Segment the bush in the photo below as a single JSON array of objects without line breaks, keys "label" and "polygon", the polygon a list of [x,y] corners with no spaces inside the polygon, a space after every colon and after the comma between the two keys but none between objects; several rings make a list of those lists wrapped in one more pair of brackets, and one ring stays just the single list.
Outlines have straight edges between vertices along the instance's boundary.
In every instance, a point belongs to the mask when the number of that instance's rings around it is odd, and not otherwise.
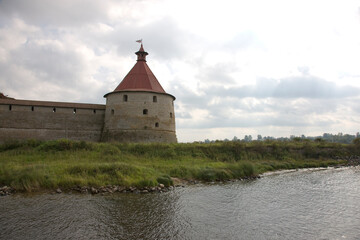
[{"label": "bush", "polygon": [[202,169],[198,171],[197,176],[198,179],[206,181],[215,181],[216,179],[216,174],[214,169]]},{"label": "bush", "polygon": [[99,152],[103,155],[119,155],[121,153],[120,149],[116,146],[112,144],[106,143],[102,143],[97,145],[98,149]]},{"label": "bush", "polygon": [[212,181],[221,180],[225,180],[233,178],[232,174],[227,171],[223,169],[214,169],[206,168],[198,171],[197,176],[198,179],[205,181]]},{"label": "bush", "polygon": [[18,141],[14,140],[15,141],[7,141],[4,143],[0,145],[0,151],[5,151],[15,149],[20,147],[24,144],[22,144]]},{"label": "bush", "polygon": [[249,163],[244,163],[242,164],[241,165],[241,166],[243,170],[245,176],[253,176],[255,173],[253,165]]},{"label": "bush", "polygon": [[42,144],[38,146],[38,149],[41,151],[65,151],[74,150],[72,151],[84,149],[85,150],[89,150],[93,149],[93,148],[92,144],[84,141],[74,141],[66,139],[59,139],[61,140],[57,140],[44,142]]},{"label": "bush", "polygon": [[67,168],[66,172],[72,175],[97,176],[96,175],[100,174],[104,174],[110,176],[108,177],[113,177],[117,178],[120,175],[127,176],[135,174],[139,171],[138,170],[137,168],[128,164],[122,163],[119,163],[115,164],[104,164],[93,166],[95,165],[89,166],[84,164],[82,165],[78,165]]},{"label": "bush", "polygon": [[173,180],[169,177],[171,176],[166,175],[162,175],[164,176],[161,176],[157,178],[157,182],[160,184],[164,184],[164,186],[168,187],[172,185],[173,185]]},{"label": "bush", "polygon": [[24,191],[25,190],[29,192],[39,189],[46,181],[48,177],[43,174],[43,167],[39,166],[30,166],[21,169],[17,169],[11,172],[11,174],[7,174],[8,176],[5,175],[6,179],[1,180],[1,182],[11,186],[18,190]]},{"label": "bush", "polygon": [[141,188],[146,187],[151,187],[156,186],[156,183],[152,180],[144,179],[139,181],[135,184],[137,188],[138,187]]},{"label": "bush", "polygon": [[236,165],[230,168],[235,178],[236,177],[247,177],[254,176],[255,174],[254,166],[250,163],[243,163]]},{"label": "bush", "polygon": [[183,166],[181,166],[170,170],[171,177],[172,176],[182,178],[187,178],[190,174],[190,173],[189,169]]}]

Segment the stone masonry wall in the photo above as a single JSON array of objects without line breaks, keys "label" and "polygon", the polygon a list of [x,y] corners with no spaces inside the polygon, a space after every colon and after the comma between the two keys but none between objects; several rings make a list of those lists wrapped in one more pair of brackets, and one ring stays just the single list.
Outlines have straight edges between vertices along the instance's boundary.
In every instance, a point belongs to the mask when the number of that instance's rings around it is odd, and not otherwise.
[{"label": "stone masonry wall", "polygon": [[103,141],[136,142],[177,142],[175,127],[175,116],[173,102],[175,98],[169,94],[165,94],[150,92],[138,91],[123,91],[119,92],[114,92],[106,95],[107,100],[106,107],[104,130],[102,138]]},{"label": "stone masonry wall", "polygon": [[12,140],[22,140],[29,139],[50,140],[64,138],[75,140],[96,141],[100,141],[103,128],[105,112],[105,105],[95,104],[65,103],[55,102],[35,101],[4,99],[0,99],[0,143]]}]

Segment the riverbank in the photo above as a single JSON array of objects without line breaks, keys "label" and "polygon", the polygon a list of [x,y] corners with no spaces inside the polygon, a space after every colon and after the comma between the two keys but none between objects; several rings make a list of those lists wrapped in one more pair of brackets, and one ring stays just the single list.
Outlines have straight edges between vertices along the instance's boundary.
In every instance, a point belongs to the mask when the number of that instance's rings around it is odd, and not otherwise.
[{"label": "riverbank", "polygon": [[7,197],[0,197],[0,214],[1,224],[0,239],[70,239],[74,238],[87,239],[172,239],[176,240],[187,239],[295,239],[358,239],[360,232],[358,225],[360,218],[360,189],[357,185],[360,181],[360,166],[321,169],[301,169],[290,172],[285,171],[253,181],[206,183],[201,183],[183,188],[179,187],[169,193],[101,193],[94,195],[87,193],[66,192],[59,194],[48,192],[22,193]]},{"label": "riverbank", "polygon": [[61,140],[44,142],[31,140],[24,142],[13,142],[0,145],[0,186],[8,186],[12,192],[33,192],[51,190],[69,191],[75,189],[86,188],[88,192],[95,192],[107,186],[115,186],[126,191],[131,188],[140,191],[146,190],[150,192],[159,188],[167,189],[175,185],[174,179],[181,179],[185,181],[199,181],[203,182],[224,181],[232,179],[240,179],[253,178],[265,172],[277,170],[317,167],[340,166],[359,163],[360,148],[354,144],[344,144],[321,142],[279,142],[275,141],[257,142],[222,142],[207,144],[194,143],[188,144],[183,143],[175,144],[130,144],[108,143],[95,143]]}]

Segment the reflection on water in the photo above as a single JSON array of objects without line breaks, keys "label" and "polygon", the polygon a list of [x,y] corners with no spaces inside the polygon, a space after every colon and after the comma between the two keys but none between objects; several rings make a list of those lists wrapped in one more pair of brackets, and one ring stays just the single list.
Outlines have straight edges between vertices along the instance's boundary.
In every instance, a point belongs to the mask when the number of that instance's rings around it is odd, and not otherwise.
[{"label": "reflection on water", "polygon": [[51,195],[47,194],[9,196],[0,198],[0,239],[360,239],[360,168],[344,168],[318,171],[300,171],[277,175],[272,175],[253,181],[214,185],[191,186],[162,194],[116,194],[107,196],[70,194]]}]

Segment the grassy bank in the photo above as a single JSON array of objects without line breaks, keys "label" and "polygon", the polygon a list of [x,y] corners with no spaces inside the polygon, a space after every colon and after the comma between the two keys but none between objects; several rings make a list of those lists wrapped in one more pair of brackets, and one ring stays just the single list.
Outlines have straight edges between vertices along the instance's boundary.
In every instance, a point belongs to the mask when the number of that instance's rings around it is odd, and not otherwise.
[{"label": "grassy bank", "polygon": [[34,191],[46,189],[69,188],[76,186],[95,186],[114,185],[142,187],[147,186],[155,186],[161,183],[167,185],[172,184],[172,177],[190,180],[210,181],[249,177],[268,171],[299,168],[316,167],[344,164],[346,160],[335,160],[336,155],[341,158],[353,155],[360,155],[360,146],[355,144],[342,144],[322,142],[278,142],[274,141],[262,142],[224,142],[208,144],[130,144],[108,143],[93,143],[64,140],[42,142],[31,140],[32,141],[7,143],[0,145],[0,185],[10,186],[19,191]]}]

